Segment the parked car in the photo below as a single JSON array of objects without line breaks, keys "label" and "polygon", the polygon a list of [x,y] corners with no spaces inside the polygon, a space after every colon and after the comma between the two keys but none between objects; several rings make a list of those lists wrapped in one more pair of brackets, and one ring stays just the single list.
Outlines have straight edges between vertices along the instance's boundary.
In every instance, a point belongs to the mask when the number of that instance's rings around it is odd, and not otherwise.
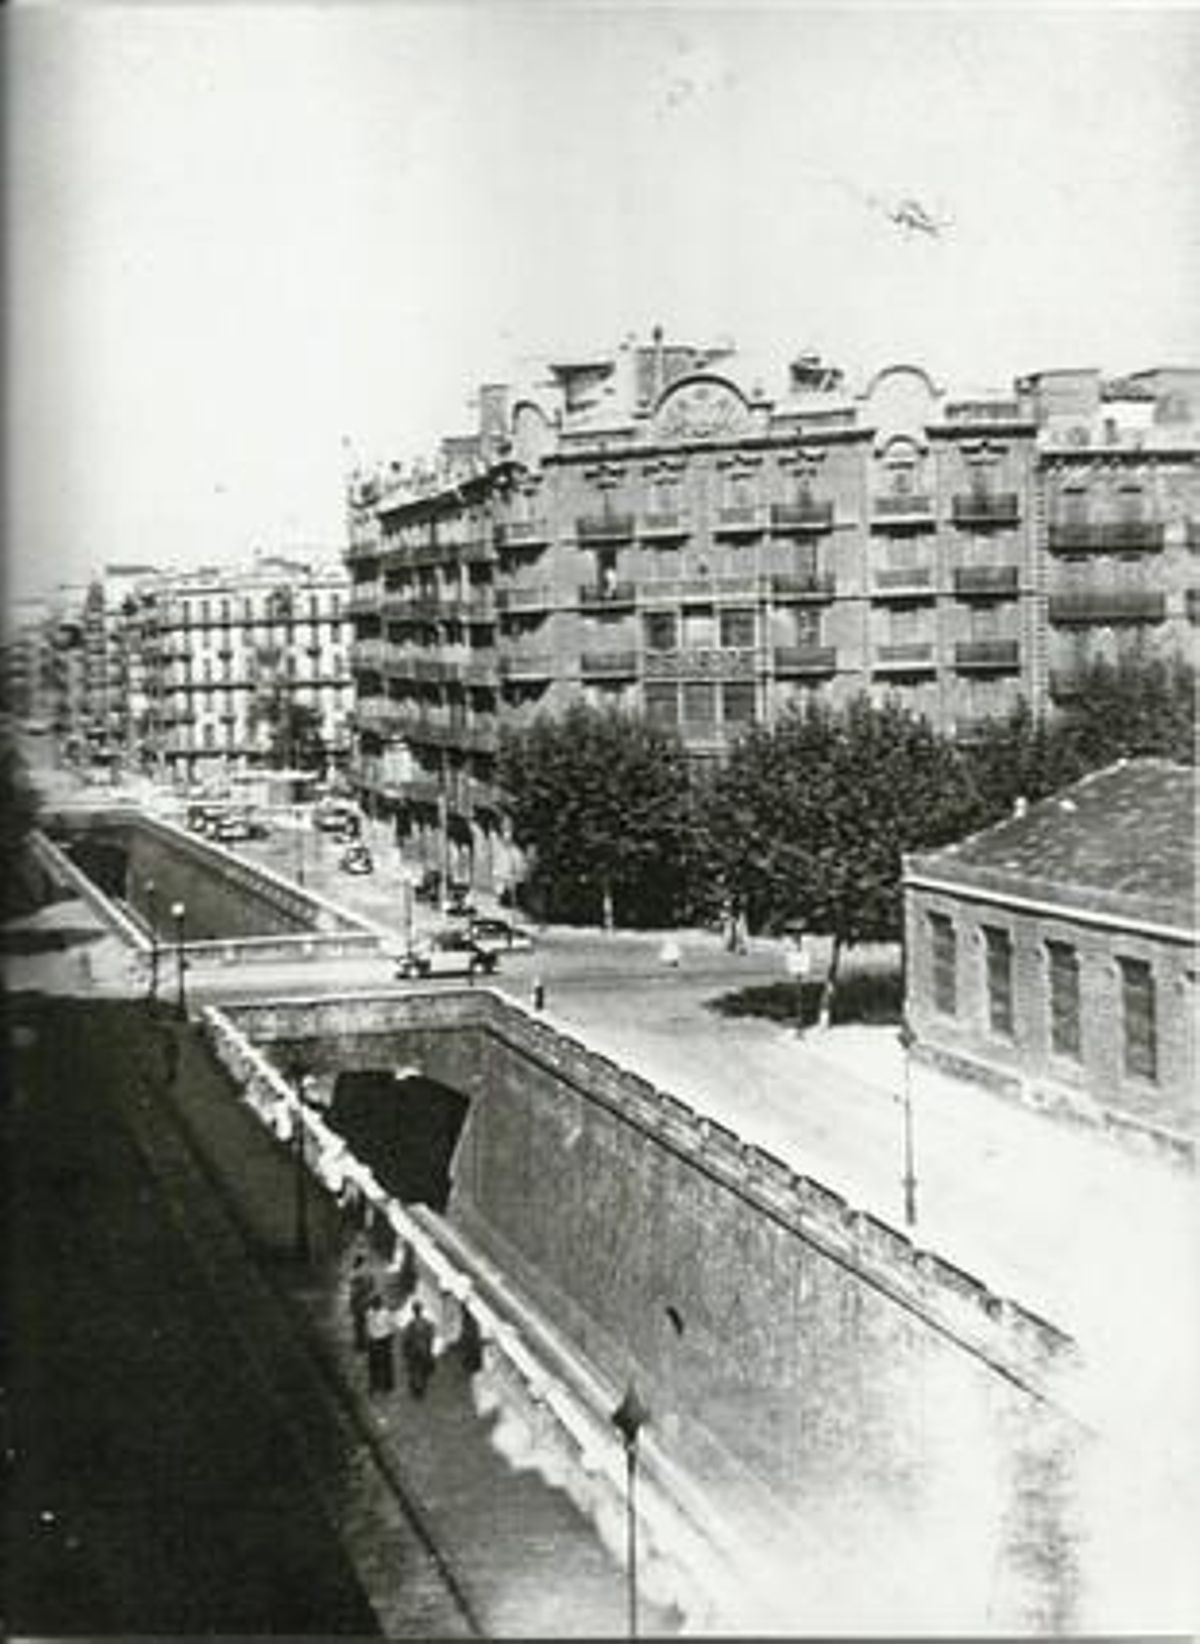
[{"label": "parked car", "polygon": [[474,976],[493,973],[497,968],[498,956],[474,941],[465,933],[457,931],[440,932],[417,944],[398,961],[396,975],[408,979],[433,976]]},{"label": "parked car", "polygon": [[476,916],[472,918],[468,928],[469,937],[487,951],[498,953],[531,950],[533,946],[533,938],[528,931],[501,918]]},{"label": "parked car", "polygon": [[354,806],[343,801],[335,801],[323,800],[314,807],[312,818],[314,827],[323,832],[333,833],[340,832],[349,822],[359,825],[358,813]]},{"label": "parked car", "polygon": [[359,843],[349,845],[339,858],[339,868],[344,872],[351,874],[371,874],[374,868],[373,859],[369,850],[366,846]]},{"label": "parked car", "polygon": [[211,830],[211,836],[219,843],[235,843],[251,839],[254,835],[248,818],[236,815],[225,815],[215,822]]}]

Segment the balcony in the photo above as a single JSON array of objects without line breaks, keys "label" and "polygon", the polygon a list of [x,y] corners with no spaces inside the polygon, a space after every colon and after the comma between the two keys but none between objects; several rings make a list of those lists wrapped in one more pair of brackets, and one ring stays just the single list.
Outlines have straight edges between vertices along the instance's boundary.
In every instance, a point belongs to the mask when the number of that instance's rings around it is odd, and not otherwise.
[{"label": "balcony", "polygon": [[1188,621],[1194,624],[1200,621],[1200,588],[1190,587],[1185,590],[1185,613]]},{"label": "balcony", "polygon": [[836,584],[833,574],[815,573],[806,574],[774,573],[769,580],[770,591],[777,602],[818,600],[827,601],[834,597]]},{"label": "balcony", "polygon": [[770,508],[770,524],[773,532],[782,534],[832,531],[834,520],[833,502],[817,502],[812,500],[785,504],[772,504]]},{"label": "balcony", "polygon": [[1048,619],[1055,625],[1076,625],[1162,622],[1165,617],[1165,596],[1161,591],[1114,589],[1050,595]]},{"label": "balcony", "polygon": [[952,518],[955,525],[969,529],[1003,528],[1017,525],[1019,521],[1019,498],[1014,492],[969,492],[954,495],[952,499]]},{"label": "balcony", "polygon": [[763,660],[762,653],[754,647],[730,648],[697,647],[646,652],[642,661],[646,678],[751,678]]},{"label": "balcony", "polygon": [[1049,547],[1051,552],[1074,553],[1158,552],[1164,547],[1164,528],[1161,522],[1131,520],[1123,522],[1079,522],[1051,523],[1049,527]]},{"label": "balcony", "polygon": [[877,571],[873,577],[872,596],[881,599],[934,598],[933,567],[926,565],[901,568],[886,568]]},{"label": "balcony", "polygon": [[927,494],[897,494],[878,495],[873,499],[870,525],[872,530],[883,530],[888,531],[933,529],[936,523],[932,497]]},{"label": "balcony", "polygon": [[691,529],[691,522],[676,512],[650,511],[642,515],[639,530],[643,538],[673,539],[687,536]]},{"label": "balcony", "polygon": [[625,651],[585,652],[580,655],[580,672],[584,679],[609,678],[634,678],[637,673],[637,652],[632,650]]},{"label": "balcony", "polygon": [[723,599],[754,599],[762,596],[767,586],[765,580],[754,576],[741,575],[687,578],[660,578],[642,581],[638,586],[639,602],[645,604],[699,601],[706,603]]},{"label": "balcony", "polygon": [[577,516],[576,529],[578,540],[586,544],[606,543],[631,539],[634,534],[634,517],[632,513],[609,513],[605,514]]},{"label": "balcony", "polygon": [[636,600],[636,585],[631,582],[614,582],[610,584],[591,584],[581,585],[578,589],[578,601],[580,609],[587,610],[622,608],[631,608]]},{"label": "balcony", "polygon": [[347,616],[352,617],[376,613],[380,609],[381,589],[379,583],[359,584],[351,590],[347,598],[346,605]]},{"label": "balcony", "polygon": [[763,511],[756,506],[729,506],[718,509],[713,525],[714,536],[740,536],[761,534],[766,528]]},{"label": "balcony", "polygon": [[540,520],[510,521],[496,524],[494,528],[496,545],[498,549],[545,545],[549,540],[549,533],[546,521]]},{"label": "balcony", "polygon": [[353,712],[355,721],[362,728],[381,730],[395,722],[397,711],[395,703],[383,696],[358,697]]},{"label": "balcony", "polygon": [[528,587],[510,587],[497,590],[495,594],[495,607],[498,612],[540,612],[552,608],[554,601],[553,590],[548,584]]},{"label": "balcony", "polygon": [[902,672],[931,672],[936,670],[934,646],[929,640],[909,642],[880,644],[876,649],[873,665],[874,671]]},{"label": "balcony", "polygon": [[501,679],[513,682],[544,680],[551,678],[554,673],[554,658],[550,652],[513,652],[498,658],[498,672]]},{"label": "balcony", "polygon": [[835,647],[807,645],[797,646],[775,647],[773,654],[775,676],[826,674],[835,672],[837,667],[837,652]]},{"label": "balcony", "polygon": [[995,566],[991,567],[965,567],[955,569],[953,576],[955,594],[959,599],[1009,597],[1017,595],[1019,588],[1017,566]]},{"label": "balcony", "polygon": [[955,647],[955,666],[960,671],[1007,671],[1019,669],[1020,664],[1018,640],[995,639],[958,642]]},{"label": "balcony", "polygon": [[399,798],[410,804],[437,806],[446,794],[446,789],[437,777],[416,777],[399,782],[394,785]]}]

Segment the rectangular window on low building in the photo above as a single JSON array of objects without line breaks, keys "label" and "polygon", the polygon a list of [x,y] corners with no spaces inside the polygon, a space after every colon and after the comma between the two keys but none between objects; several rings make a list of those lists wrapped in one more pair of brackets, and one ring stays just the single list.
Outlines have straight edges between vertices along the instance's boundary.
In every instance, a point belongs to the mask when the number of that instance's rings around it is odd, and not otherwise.
[{"label": "rectangular window on low building", "polygon": [[1081,1053],[1079,960],[1075,948],[1069,944],[1051,941],[1047,943],[1049,970],[1049,991],[1051,1050],[1056,1054],[1079,1060]]},{"label": "rectangular window on low building", "polygon": [[644,686],[644,702],[646,718],[649,724],[664,728],[676,728],[678,721],[678,686],[674,683],[649,683]]},{"label": "rectangular window on low building", "polygon": [[992,1032],[1009,1037],[1013,1037],[1013,972],[1011,935],[1006,929],[993,927],[984,927],[989,1023]]},{"label": "rectangular window on low building", "polygon": [[645,641],[649,649],[659,651],[668,651],[677,648],[677,620],[674,612],[650,612],[645,615]]},{"label": "rectangular window on low building", "polygon": [[710,726],[716,723],[716,699],[715,684],[708,682],[689,682],[683,685],[683,699],[684,719],[688,724],[696,726]]},{"label": "rectangular window on low building", "polygon": [[755,684],[751,681],[730,681],[722,684],[722,697],[723,719],[726,725],[743,725],[753,723],[755,716]]},{"label": "rectangular window on low building", "polygon": [[726,648],[749,649],[753,647],[755,639],[755,615],[753,610],[726,609],[721,611],[719,622],[721,646]]},{"label": "rectangular window on low building", "polygon": [[949,1015],[957,1014],[957,951],[956,934],[952,920],[944,914],[931,912],[928,916],[931,943],[933,1003],[936,1010]]},{"label": "rectangular window on low building", "polygon": [[1123,958],[1119,962],[1121,972],[1124,1055],[1125,1073],[1151,1080],[1157,1079],[1157,1038],[1154,977],[1149,962]]}]

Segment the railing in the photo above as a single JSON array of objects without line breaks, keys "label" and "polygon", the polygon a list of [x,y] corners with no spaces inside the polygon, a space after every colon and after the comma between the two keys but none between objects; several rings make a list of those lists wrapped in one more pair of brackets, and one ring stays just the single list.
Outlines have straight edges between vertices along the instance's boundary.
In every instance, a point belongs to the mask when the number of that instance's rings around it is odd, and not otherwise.
[{"label": "railing", "polygon": [[876,571],[873,581],[873,592],[877,595],[905,596],[911,594],[932,594],[933,569],[930,565],[901,568],[889,568]]},{"label": "railing", "polygon": [[735,648],[694,648],[644,652],[643,663],[645,677],[703,677],[710,678],[751,677],[765,660],[764,653],[753,647]]},{"label": "railing", "polygon": [[641,581],[638,586],[639,600],[644,603],[693,599],[709,600],[726,598],[739,599],[760,597],[770,588],[766,579],[745,575],[739,576],[731,575],[694,578],[661,578]]},{"label": "railing", "polygon": [[882,644],[876,648],[874,665],[879,668],[935,668],[933,642],[905,642]]},{"label": "railing", "polygon": [[800,600],[813,599],[828,600],[835,596],[836,580],[833,574],[813,572],[809,574],[777,573],[771,575],[768,581],[769,592],[778,600],[796,599]]},{"label": "railing", "polygon": [[770,506],[770,523],[773,531],[782,532],[805,531],[827,531],[833,529],[834,511],[832,502],[807,501],[787,504],[775,503]]},{"label": "railing", "polygon": [[973,423],[1012,422],[1023,418],[1019,402],[1013,400],[947,402],[944,411],[944,420],[948,423]]},{"label": "railing", "polygon": [[372,614],[380,609],[381,586],[377,583],[371,584],[361,584],[352,589],[347,597],[346,610],[348,616]]},{"label": "railing", "polygon": [[494,528],[496,546],[500,548],[542,544],[549,541],[549,533],[546,521],[540,520],[510,521],[497,523]]},{"label": "railing", "polygon": [[632,650],[607,652],[583,652],[580,657],[580,672],[585,677],[634,677],[637,672],[637,653]]},{"label": "railing", "polygon": [[954,495],[952,502],[952,518],[955,524],[967,527],[990,526],[1012,526],[1019,522],[1019,500],[1017,494],[1012,492],[983,493],[978,491]]},{"label": "railing", "polygon": [[713,525],[714,533],[729,535],[762,532],[765,528],[765,518],[762,510],[756,506],[730,506],[719,508]]},{"label": "railing", "polygon": [[1016,639],[1008,640],[979,640],[958,642],[955,647],[955,664],[958,669],[1011,669],[1019,667],[1019,644]]},{"label": "railing", "polygon": [[659,511],[648,511],[641,516],[640,533],[644,536],[674,537],[687,535],[691,529],[691,523],[677,512]]},{"label": "railing", "polygon": [[636,600],[636,588],[633,582],[616,582],[609,585],[587,584],[578,587],[578,603],[582,609],[610,608],[614,606],[631,606]]},{"label": "railing", "polygon": [[1193,623],[1200,621],[1200,588],[1190,587],[1185,590],[1185,613],[1188,620]]},{"label": "railing", "polygon": [[774,648],[774,665],[776,674],[795,674],[830,673],[837,670],[837,652],[835,647],[809,645],[780,647]]},{"label": "railing", "polygon": [[497,670],[501,679],[514,681],[550,678],[554,672],[554,658],[549,652],[501,654],[497,662]]},{"label": "railing", "polygon": [[1052,552],[1111,552],[1160,551],[1164,545],[1164,528],[1161,522],[1132,520],[1123,522],[1052,522],[1049,527],[1049,547]]},{"label": "railing", "polygon": [[873,499],[871,525],[885,528],[896,524],[917,527],[934,525],[934,510],[931,495],[914,494],[880,494]]},{"label": "railing", "polygon": [[1087,592],[1051,595],[1049,602],[1049,621],[1061,625],[1077,625],[1131,622],[1159,622],[1165,618],[1165,594],[1151,590],[1095,590]]},{"label": "railing", "polygon": [[592,515],[577,516],[576,529],[578,540],[585,542],[620,540],[632,537],[634,533],[634,517],[632,513],[613,513],[596,516]]},{"label": "railing", "polygon": [[953,577],[955,593],[960,599],[976,596],[986,597],[1013,595],[1018,592],[1018,568],[1014,566],[995,566],[991,567],[970,567],[954,569]]},{"label": "railing", "polygon": [[495,590],[495,607],[498,612],[544,610],[552,606],[554,599],[554,592],[551,586],[545,584],[532,587],[511,587]]}]

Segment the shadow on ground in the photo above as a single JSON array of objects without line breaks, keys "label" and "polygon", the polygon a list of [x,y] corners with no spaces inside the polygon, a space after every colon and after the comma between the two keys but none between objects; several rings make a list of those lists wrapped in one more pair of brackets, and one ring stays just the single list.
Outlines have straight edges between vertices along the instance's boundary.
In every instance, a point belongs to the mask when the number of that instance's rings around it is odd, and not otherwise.
[{"label": "shadow on ground", "polygon": [[[728,1018],[758,1018],[770,1021],[808,1026],[817,1022],[822,988],[821,981],[802,982],[789,980],[748,987],[717,995],[705,1001],[705,1008],[720,1016]],[[898,972],[850,975],[839,983],[833,1000],[832,1019],[834,1024],[858,1023],[877,1025],[898,1025],[901,1017],[902,981]]]}]

